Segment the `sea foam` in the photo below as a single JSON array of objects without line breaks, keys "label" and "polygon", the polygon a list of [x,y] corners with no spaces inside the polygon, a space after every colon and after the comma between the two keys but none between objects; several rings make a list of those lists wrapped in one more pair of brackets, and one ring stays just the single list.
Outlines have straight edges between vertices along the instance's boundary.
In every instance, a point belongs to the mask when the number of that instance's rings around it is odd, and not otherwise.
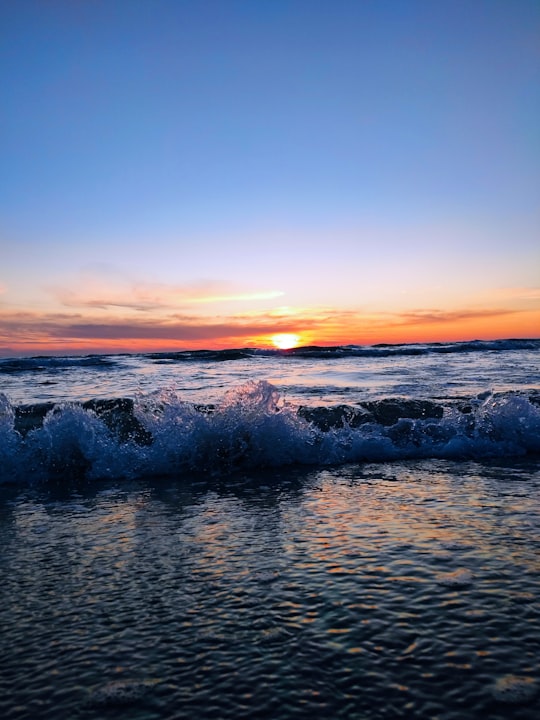
[{"label": "sea foam", "polygon": [[353,462],[375,462],[413,458],[478,459],[540,453],[540,407],[536,395],[515,393],[489,394],[466,401],[448,403],[400,399],[388,399],[345,406],[304,408],[285,401],[274,386],[265,381],[250,382],[228,391],[217,405],[197,405],[183,400],[175,391],[162,391],[138,397],[13,407],[5,395],[0,395],[0,481],[9,482],[56,477],[112,478],[193,473],[227,474],[238,469],[264,468],[296,464],[320,466]]}]

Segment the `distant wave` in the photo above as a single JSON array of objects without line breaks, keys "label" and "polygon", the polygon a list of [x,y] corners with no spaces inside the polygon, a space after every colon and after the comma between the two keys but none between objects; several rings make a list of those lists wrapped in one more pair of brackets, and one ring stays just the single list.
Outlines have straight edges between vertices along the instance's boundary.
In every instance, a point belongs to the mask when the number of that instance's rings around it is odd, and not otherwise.
[{"label": "distant wave", "polygon": [[14,407],[5,395],[0,395],[0,482],[24,482],[57,478],[86,477],[92,479],[166,475],[181,477],[184,472],[223,475],[241,469],[265,468],[297,464],[320,466],[353,462],[378,462],[412,458],[479,459],[540,453],[540,392],[485,393],[466,401],[407,400],[398,398],[329,407],[305,407],[283,403],[276,388],[264,381],[250,382],[226,393],[219,405],[200,405],[184,402],[171,392],[161,392],[133,400],[128,398],[59,404],[45,403]]},{"label": "distant wave", "polygon": [[348,356],[357,357],[371,357],[408,356],[434,354],[464,353],[471,352],[491,352],[515,350],[523,350],[540,351],[540,339],[509,339],[507,340],[483,341],[477,340],[473,341],[446,343],[404,344],[379,344],[368,346],[352,345],[328,347],[311,346],[295,348],[285,352],[295,356],[330,357],[334,355],[338,357]]},{"label": "distant wave", "polygon": [[328,346],[302,346],[286,350],[245,348],[226,350],[215,350],[183,351],[164,353],[148,353],[144,355],[157,362],[190,362],[203,361],[208,362],[219,361],[242,360],[254,357],[269,357],[326,359],[352,357],[381,357],[426,355],[431,353],[438,354],[477,352],[491,352],[515,350],[523,350],[540,351],[540,339],[508,339],[507,340],[455,342],[450,343],[404,344],[350,345]]},{"label": "distant wave", "polygon": [[[318,359],[326,359],[354,357],[379,358],[395,356],[423,356],[431,354],[438,354],[522,351],[540,352],[540,339],[507,339],[506,340],[453,342],[449,343],[395,344],[320,346],[302,346],[286,350],[249,348],[142,353],[140,355],[157,363],[203,362],[207,363],[243,360],[259,357]],[[117,363],[114,355],[90,355],[86,356],[49,357],[45,356],[0,359],[0,373],[32,373],[48,370],[62,370],[72,368],[89,368],[99,370],[115,369]]]},{"label": "distant wave", "polygon": [[42,356],[27,357],[21,358],[0,359],[0,373],[9,373],[36,372],[56,370],[60,371],[75,368],[92,368],[98,370],[106,370],[115,367],[117,364],[111,356],[103,355],[90,355],[86,356],[62,356],[58,357]]}]

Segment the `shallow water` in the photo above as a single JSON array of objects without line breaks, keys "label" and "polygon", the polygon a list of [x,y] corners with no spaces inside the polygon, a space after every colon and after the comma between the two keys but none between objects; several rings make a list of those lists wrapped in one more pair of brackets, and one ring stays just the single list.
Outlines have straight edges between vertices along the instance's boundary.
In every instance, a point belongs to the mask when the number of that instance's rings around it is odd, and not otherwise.
[{"label": "shallow water", "polygon": [[218,479],[195,478],[89,483],[0,488],[0,624],[0,717],[7,719],[188,718],[358,718],[373,720],[400,718],[532,720],[540,710],[540,463],[537,458],[485,464],[434,460],[344,466],[338,469],[283,469]]},{"label": "shallow water", "polygon": [[537,389],[540,375],[540,340],[505,341],[404,346],[323,348],[314,350],[299,348],[291,354],[240,350],[209,353],[211,357],[195,353],[112,355],[96,355],[84,357],[49,357],[0,359],[0,390],[15,404],[42,402],[86,401],[95,398],[131,397],[172,390],[187,401],[199,403],[219,403],[225,391],[248,381],[270,381],[289,402],[314,405],[358,402],[396,396],[411,398],[468,398],[486,391],[498,392]]}]

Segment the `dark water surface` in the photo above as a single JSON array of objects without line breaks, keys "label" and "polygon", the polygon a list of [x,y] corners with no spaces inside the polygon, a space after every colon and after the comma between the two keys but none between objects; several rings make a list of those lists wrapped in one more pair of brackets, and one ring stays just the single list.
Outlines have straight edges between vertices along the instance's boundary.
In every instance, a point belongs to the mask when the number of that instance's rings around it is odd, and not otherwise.
[{"label": "dark water surface", "polygon": [[0,488],[0,657],[0,717],[5,719],[190,718],[257,718],[466,719],[480,718],[532,720],[540,716],[540,462],[538,458],[486,464],[429,460],[308,470],[284,469],[230,477],[225,480],[188,479],[82,483],[77,486],[6,487]]}]

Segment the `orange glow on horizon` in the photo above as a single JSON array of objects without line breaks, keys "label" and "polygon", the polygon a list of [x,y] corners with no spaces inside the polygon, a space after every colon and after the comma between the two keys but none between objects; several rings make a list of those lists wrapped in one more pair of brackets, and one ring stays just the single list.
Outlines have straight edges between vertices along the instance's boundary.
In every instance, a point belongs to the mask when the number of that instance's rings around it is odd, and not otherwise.
[{"label": "orange glow on horizon", "polygon": [[[182,328],[179,329],[179,339],[159,337],[160,323],[156,322],[156,337],[114,337],[114,324],[104,325],[103,337],[77,337],[67,322],[65,335],[60,333],[61,328],[54,317],[51,321],[51,331],[48,335],[48,318],[44,318],[38,328],[39,316],[32,316],[29,320],[17,318],[18,326],[14,332],[14,321],[6,317],[6,329],[2,332],[2,318],[0,314],[0,357],[44,354],[67,355],[71,354],[169,352],[205,349],[214,350],[248,347],[253,348],[277,347],[283,349],[307,345],[331,346],[352,344],[369,345],[381,343],[398,344],[540,337],[540,314],[538,310],[468,311],[397,313],[375,313],[368,315],[363,313],[320,311],[306,309],[295,314],[294,318],[277,320],[267,315],[250,317],[251,334],[246,326],[245,318],[234,318],[224,324],[207,325],[201,317],[201,324],[191,326],[201,330],[200,337],[181,337]],[[300,333],[295,331],[300,325],[304,328]],[[259,325],[261,332],[252,331]]]}]

